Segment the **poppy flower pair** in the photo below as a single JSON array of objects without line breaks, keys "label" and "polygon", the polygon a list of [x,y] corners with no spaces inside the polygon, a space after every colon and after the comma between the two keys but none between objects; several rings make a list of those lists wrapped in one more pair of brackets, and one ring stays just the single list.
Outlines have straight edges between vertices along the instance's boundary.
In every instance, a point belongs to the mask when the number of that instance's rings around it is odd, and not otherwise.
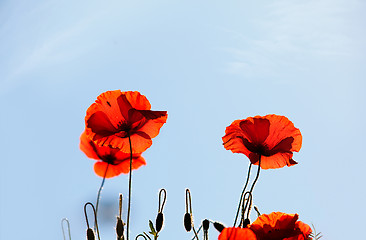
[{"label": "poppy flower pair", "polygon": [[302,142],[302,137],[299,129],[294,127],[294,125],[287,117],[272,114],[272,115],[249,117],[243,120],[235,120],[231,125],[226,128],[225,135],[222,139],[225,149],[230,150],[234,153],[241,153],[246,155],[254,165],[258,165],[260,160],[260,167],[263,169],[270,169],[281,168],[285,166],[291,166],[298,163],[292,159],[293,151],[297,152],[300,150]]},{"label": "poppy flower pair", "polygon": [[151,146],[153,138],[159,134],[160,129],[167,120],[167,111],[152,111],[150,103],[145,96],[136,91],[122,92],[119,90],[105,92],[98,96],[97,100],[87,109],[85,120],[86,128],[80,139],[80,149],[89,157],[100,161],[96,162],[94,166],[95,173],[99,176],[108,178],[116,176],[122,173],[128,173],[130,157],[132,152],[132,169],[136,169],[147,163],[141,155],[141,153]]},{"label": "poppy flower pair", "polygon": [[298,214],[288,214],[280,212],[275,212],[268,214],[263,214],[256,219],[253,223],[246,228],[225,228],[219,236],[218,240],[306,240],[311,239],[310,236],[312,232],[311,228],[306,224],[298,220]]}]

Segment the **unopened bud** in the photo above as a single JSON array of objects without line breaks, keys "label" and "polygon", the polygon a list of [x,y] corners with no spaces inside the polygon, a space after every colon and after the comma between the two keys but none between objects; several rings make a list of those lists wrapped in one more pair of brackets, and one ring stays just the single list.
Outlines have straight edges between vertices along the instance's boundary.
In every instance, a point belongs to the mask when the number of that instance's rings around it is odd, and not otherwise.
[{"label": "unopened bud", "polygon": [[124,225],[122,220],[118,217],[117,218],[116,231],[118,238],[122,238],[124,230]]},{"label": "unopened bud", "polygon": [[163,226],[164,218],[162,211],[161,213],[160,211],[157,215],[156,219],[156,223],[155,228],[156,226],[156,232],[160,232]]},{"label": "unopened bud", "polygon": [[247,217],[245,220],[244,218],[243,227],[244,228],[246,228],[250,223],[250,221]]},{"label": "unopened bud", "polygon": [[95,238],[94,231],[90,228],[88,228],[87,231],[87,240],[95,240]]},{"label": "unopened bud", "polygon": [[226,227],[224,225],[218,222],[214,222],[213,224],[216,230],[220,232],[222,232],[222,230]]},{"label": "unopened bud", "polygon": [[203,220],[202,224],[203,228],[204,231],[208,231],[209,227],[209,223],[210,223],[208,219],[204,219],[206,220]]},{"label": "unopened bud", "polygon": [[184,226],[187,232],[191,231],[192,227],[192,218],[190,213],[186,213],[184,216]]}]

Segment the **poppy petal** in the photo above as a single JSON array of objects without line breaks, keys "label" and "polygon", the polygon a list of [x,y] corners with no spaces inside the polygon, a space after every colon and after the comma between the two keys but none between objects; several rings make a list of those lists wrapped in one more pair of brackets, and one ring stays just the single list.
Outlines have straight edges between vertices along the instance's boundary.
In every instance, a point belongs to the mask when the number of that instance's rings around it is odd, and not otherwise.
[{"label": "poppy petal", "polygon": [[100,111],[105,113],[112,124],[116,129],[118,125],[121,122],[125,121],[125,119],[121,114],[117,100],[118,96],[122,94],[120,90],[115,90],[113,91],[108,91],[103,93],[98,96],[96,101],[88,108],[87,113],[85,119],[86,120],[93,114],[96,112]]},{"label": "poppy petal", "polygon": [[117,101],[120,111],[123,117],[127,120],[131,121],[129,118],[129,114],[128,114],[130,109],[132,109],[132,107],[126,96],[124,94],[120,94],[122,95],[118,96]]},{"label": "poppy petal", "polygon": [[240,123],[240,127],[248,140],[255,144],[260,144],[264,142],[268,136],[269,134],[270,122],[269,120],[257,117],[253,117],[255,118],[249,118],[241,122]]},{"label": "poppy petal", "polygon": [[86,126],[86,132],[87,136],[100,146],[106,146],[119,149],[124,152],[129,153],[130,149],[128,135],[130,135],[132,143],[133,153],[141,153],[151,146],[151,138],[156,137],[161,127],[166,121],[167,115],[166,111],[154,111],[148,110],[152,107],[146,97],[137,92],[123,92],[117,90],[104,92],[98,97],[94,104],[89,107],[85,118]]},{"label": "poppy petal", "polygon": [[231,227],[229,228],[224,228],[222,232],[220,234],[218,238],[218,240],[257,240],[256,236],[253,231],[248,228],[243,228]]},{"label": "poppy petal", "polygon": [[[129,171],[129,160],[127,160],[117,165],[107,164],[109,163],[103,162],[96,162],[94,165],[94,170],[97,175],[101,177],[104,177],[105,172],[108,165],[108,170],[105,176],[107,178],[109,178],[117,176],[121,174],[122,173],[128,173]],[[137,158],[133,158],[132,167],[133,170],[137,169],[141,166],[146,164],[146,163],[143,157],[139,157]]]},{"label": "poppy petal", "polygon": [[[291,166],[297,164],[297,162],[293,161],[289,162],[293,154],[291,153],[278,153],[276,154],[268,157],[264,156],[261,156],[261,168],[264,169],[272,169],[281,168],[285,166]],[[258,165],[259,155],[254,153],[251,153],[249,158],[254,165]]]},{"label": "poppy petal", "polygon": [[[114,148],[118,148],[122,151],[126,153],[130,153],[130,149],[129,140],[127,137],[123,138],[114,136],[113,137],[98,139],[95,142],[99,145],[110,146]],[[141,153],[143,152],[152,145],[152,141],[148,135],[143,133],[137,132],[139,133],[131,135],[132,151],[134,153]]]},{"label": "poppy petal", "polygon": [[159,115],[164,113],[164,115],[161,115],[161,117],[149,120],[141,127],[139,131],[142,132],[146,133],[151,138],[155,138],[159,133],[161,128],[165,123],[167,119],[167,113],[162,111],[156,111],[154,112],[159,112]]},{"label": "poppy petal", "polygon": [[265,116],[270,122],[270,132],[268,137],[265,142],[269,148],[270,149],[274,148],[280,142],[284,139],[288,137],[293,137],[293,142],[292,142],[290,151],[294,151],[297,152],[300,150],[302,143],[302,138],[300,130],[298,128],[294,127],[294,124],[287,118],[288,117],[271,114],[273,115],[269,115]]},{"label": "poppy petal", "polygon": [[259,155],[261,155],[261,168],[266,169],[272,169],[295,165],[297,162],[292,159],[293,151],[299,151],[301,147],[302,137],[299,129],[295,128],[292,122],[286,118],[286,117],[272,114],[272,115],[249,117],[243,120],[236,120],[229,126],[225,129],[225,136],[221,139],[223,140],[225,149],[230,150],[234,153],[241,153],[246,155],[250,160],[252,164],[258,165],[259,161]]},{"label": "poppy petal", "polygon": [[118,131],[113,125],[106,114],[104,112],[98,111],[91,115],[86,122],[86,128],[90,128],[91,132],[96,133],[94,134],[98,136],[98,138],[109,136]]},{"label": "poppy petal", "polygon": [[300,221],[297,221],[295,225],[295,229],[299,232],[298,236],[292,237],[291,237],[285,240],[308,240],[310,235],[312,232],[312,230],[310,226]]},{"label": "poppy petal", "polygon": [[87,136],[85,132],[85,131],[81,134],[80,139],[80,144],[79,146],[82,151],[87,155],[87,157],[94,159],[100,159],[100,158],[97,153],[94,147],[90,142],[91,141]]},{"label": "poppy petal", "polygon": [[249,158],[250,151],[244,146],[243,142],[243,138],[245,137],[239,125],[242,120],[235,120],[231,125],[226,128],[225,132],[225,136],[223,137],[222,138],[225,149],[230,150],[234,153],[242,153],[248,156]]},{"label": "poppy petal", "polygon": [[150,110],[151,108],[150,102],[148,100],[145,96],[141,94],[137,91],[128,91],[126,92],[122,92],[123,95],[125,95],[128,101],[131,105],[134,108],[138,110]]},{"label": "poppy petal", "polygon": [[279,153],[279,152],[284,153],[291,153],[292,145],[293,141],[294,143],[294,138],[292,137],[288,137],[284,139],[283,139],[278,143],[271,149],[268,151],[269,155],[273,155]]},{"label": "poppy petal", "polygon": [[311,232],[311,228],[307,225],[297,220],[298,220],[298,214],[289,214],[278,212],[272,212],[274,213],[260,215],[249,227],[256,235],[259,240],[273,239],[294,240],[307,240]]}]

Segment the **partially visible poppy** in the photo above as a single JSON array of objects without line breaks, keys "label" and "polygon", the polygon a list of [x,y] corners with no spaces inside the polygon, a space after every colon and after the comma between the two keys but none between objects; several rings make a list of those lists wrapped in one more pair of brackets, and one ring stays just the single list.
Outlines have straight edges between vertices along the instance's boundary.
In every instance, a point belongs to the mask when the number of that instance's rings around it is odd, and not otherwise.
[{"label": "partially visible poppy", "polygon": [[151,106],[147,98],[136,91],[122,92],[119,90],[105,92],[98,96],[97,100],[87,109],[87,113],[85,118],[86,128],[86,133],[88,137],[100,146],[110,146],[114,148],[119,148],[122,152],[130,153],[129,135],[132,143],[132,153],[141,153],[151,146],[153,138],[157,136],[161,128],[167,119],[167,111],[151,111]]},{"label": "partially visible poppy", "polygon": [[297,162],[292,159],[293,151],[297,152],[300,150],[302,142],[302,136],[299,129],[295,127],[293,123],[286,117],[272,114],[272,115],[249,117],[243,120],[235,120],[231,125],[227,127],[223,139],[225,149],[230,150],[234,153],[242,153],[246,155],[254,165],[258,165],[259,161],[259,156],[261,156],[261,162],[260,167],[264,169],[272,169],[295,165]]},{"label": "partially visible poppy", "polygon": [[306,224],[298,220],[298,214],[288,214],[280,212],[273,212],[269,214],[263,214],[258,217],[249,227],[256,235],[259,240],[308,240],[312,231],[310,227]]},{"label": "partially visible poppy", "polygon": [[[98,176],[103,177],[109,178],[120,175],[122,173],[129,173],[130,163],[130,153],[125,153],[116,148],[112,148],[107,146],[100,146],[96,145],[93,141],[87,138],[85,130],[80,137],[80,149],[90,158],[98,160],[94,165],[94,171]],[[132,169],[137,169],[141,166],[146,164],[144,158],[139,154],[133,154],[132,159]],[[106,173],[107,166],[108,169]]]},{"label": "partially visible poppy", "polygon": [[248,228],[230,227],[228,228],[224,228],[220,234],[218,238],[218,240],[257,240],[256,236],[253,231]]}]

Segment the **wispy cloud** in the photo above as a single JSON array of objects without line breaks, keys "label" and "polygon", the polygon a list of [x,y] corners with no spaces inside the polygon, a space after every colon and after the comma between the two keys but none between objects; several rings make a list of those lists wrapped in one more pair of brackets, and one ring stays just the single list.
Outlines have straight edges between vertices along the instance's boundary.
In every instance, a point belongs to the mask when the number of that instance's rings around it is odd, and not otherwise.
[{"label": "wispy cloud", "polygon": [[311,59],[327,59],[336,58],[353,54],[353,39],[347,35],[348,20],[348,16],[352,14],[358,4],[357,0],[352,1],[338,0],[315,0],[303,1],[279,0],[264,7],[264,13],[251,21],[255,26],[258,32],[255,36],[247,32],[231,31],[230,34],[236,35],[235,37],[240,39],[237,46],[227,49],[234,59],[228,63],[228,71],[238,74],[258,74],[259,68],[262,73],[273,73],[277,67],[291,67],[301,68],[300,62]]},{"label": "wispy cloud", "polygon": [[[41,22],[50,20],[44,17],[45,14],[53,14],[52,10],[55,6],[47,2],[41,6],[37,6],[29,11],[28,15],[21,20],[16,22],[12,16],[6,26],[3,25],[2,31],[7,31],[11,34],[2,40],[14,48],[9,52],[12,56],[7,56],[10,61],[6,62],[8,67],[1,72],[1,91],[4,91],[22,83],[26,79],[23,77],[35,70],[71,61],[95,48],[96,42],[89,38],[90,30],[94,22],[105,12],[99,12],[99,14],[85,14],[78,17],[75,22],[69,23],[64,23],[60,24],[56,22],[51,22],[56,28],[51,28],[46,31],[42,29],[46,26],[51,26],[53,25]],[[15,31],[8,31],[17,24],[17,29],[26,29],[27,34]],[[37,18],[37,14],[42,14],[43,17]],[[25,21],[31,21],[30,25]]]}]

